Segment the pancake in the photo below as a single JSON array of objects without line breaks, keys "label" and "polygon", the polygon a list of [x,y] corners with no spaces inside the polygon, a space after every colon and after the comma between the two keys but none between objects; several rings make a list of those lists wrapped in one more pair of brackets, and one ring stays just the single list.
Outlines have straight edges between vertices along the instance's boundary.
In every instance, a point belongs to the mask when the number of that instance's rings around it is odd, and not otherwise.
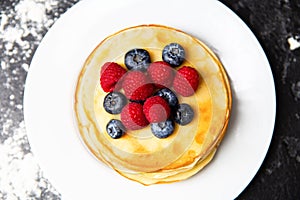
[{"label": "pancake", "polygon": [[[179,181],[186,179],[197,173],[211,161],[221,140],[225,134],[230,115],[231,105],[231,92],[229,82],[225,70],[215,54],[202,42],[189,34],[173,28],[159,25],[141,25],[122,30],[108,37],[101,42],[88,57],[84,64],[78,79],[75,96],[75,112],[80,135],[85,144],[95,157],[125,177],[146,185]],[[101,67],[107,62],[115,62],[126,68],[124,64],[124,54],[133,48],[143,48],[149,52],[152,62],[161,60],[161,52],[165,45],[174,42],[179,43],[186,50],[186,58],[181,66],[190,66],[196,69],[201,78],[200,84],[194,95],[187,97],[178,96],[179,103],[188,103],[193,109],[195,114],[192,122],[184,126],[175,126],[174,134],[164,139],[159,139],[151,133],[150,126],[138,130],[128,131],[121,139],[112,139],[106,132],[106,125],[110,119],[120,119],[120,115],[112,115],[106,112],[103,106],[103,101],[106,94],[102,89],[99,83]]]}]

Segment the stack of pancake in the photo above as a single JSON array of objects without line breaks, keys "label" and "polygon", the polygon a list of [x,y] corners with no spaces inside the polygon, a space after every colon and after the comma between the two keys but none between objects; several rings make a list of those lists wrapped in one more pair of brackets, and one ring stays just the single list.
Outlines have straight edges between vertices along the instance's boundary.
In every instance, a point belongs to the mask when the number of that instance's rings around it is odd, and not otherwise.
[{"label": "stack of pancake", "polygon": [[[231,92],[229,82],[225,71],[221,63],[215,55],[205,44],[194,37],[179,30],[161,25],[141,25],[120,31],[108,37],[101,42],[88,57],[79,76],[75,94],[75,113],[80,135],[86,145],[96,158],[127,178],[146,185],[179,181],[186,179],[197,173],[211,161],[225,133],[230,116],[231,104]],[[174,132],[170,137],[162,139],[157,138],[152,134],[149,126],[139,130],[129,131],[120,139],[112,139],[106,132],[106,124],[111,119],[119,119],[120,115],[112,115],[106,112],[103,107],[103,101],[106,94],[99,85],[100,71],[105,62],[116,62],[125,68],[124,61],[124,55],[129,49],[140,48],[146,49],[150,54],[152,62],[161,60],[161,52],[165,45],[174,42],[179,43],[186,50],[186,58],[183,64],[194,67],[199,73],[202,80],[195,94],[189,97],[178,97],[179,103],[188,103],[193,109],[195,114],[192,122],[184,126],[176,126]]]}]

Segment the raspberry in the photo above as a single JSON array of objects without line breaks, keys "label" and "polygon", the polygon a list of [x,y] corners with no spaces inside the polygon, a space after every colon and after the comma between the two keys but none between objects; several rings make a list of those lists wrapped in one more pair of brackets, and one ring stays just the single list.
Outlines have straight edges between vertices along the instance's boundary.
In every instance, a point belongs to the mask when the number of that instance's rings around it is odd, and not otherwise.
[{"label": "raspberry", "polygon": [[173,80],[174,76],[173,75],[174,69],[167,63],[163,61],[158,61],[150,64],[150,65],[148,68],[148,73],[150,77],[157,87],[161,88],[163,87],[167,87],[167,88],[171,87]]},{"label": "raspberry", "polygon": [[147,120],[151,123],[156,123],[166,121],[170,115],[171,110],[166,100],[159,96],[155,96],[148,98],[145,102],[143,108],[143,110]]},{"label": "raspberry", "polygon": [[143,72],[139,71],[129,71],[124,78],[122,85],[124,90],[125,96],[129,99],[133,101],[143,101],[147,98],[153,94],[154,90],[155,89],[153,83],[152,85],[148,78]]},{"label": "raspberry", "polygon": [[113,62],[107,62],[102,66],[100,74],[100,84],[104,92],[111,92],[115,90],[115,89],[117,90],[120,88],[116,88],[117,85],[120,80],[126,72],[126,70],[118,64]]},{"label": "raspberry", "polygon": [[128,104],[122,109],[121,116],[121,120],[126,129],[131,130],[137,130],[142,128],[148,125],[149,123],[145,117],[144,113],[143,112],[143,107],[141,104],[133,102],[132,102]]},{"label": "raspberry", "polygon": [[175,76],[173,83],[173,87],[176,92],[181,95],[187,97],[193,95],[197,89],[199,84],[200,78],[200,77],[196,69],[193,68],[188,66],[184,66],[178,70]]}]

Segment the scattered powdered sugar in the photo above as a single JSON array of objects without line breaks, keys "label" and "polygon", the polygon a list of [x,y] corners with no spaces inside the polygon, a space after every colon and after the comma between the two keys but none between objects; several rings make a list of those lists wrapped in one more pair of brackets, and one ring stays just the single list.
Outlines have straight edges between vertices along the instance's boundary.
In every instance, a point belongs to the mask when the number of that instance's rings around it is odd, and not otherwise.
[{"label": "scattered powdered sugar", "polygon": [[10,200],[19,199],[60,199],[60,195],[43,175],[32,153],[27,139],[23,116],[23,94],[26,76],[29,68],[32,57],[41,40],[52,25],[60,16],[64,12],[79,0],[0,0],[0,53],[1,57],[0,62],[0,164],[0,199]]},{"label": "scattered powdered sugar", "polygon": [[[51,189],[53,196],[55,195],[58,200],[59,195],[45,178],[43,178],[42,173],[37,164],[32,154],[25,134],[25,129],[24,124],[25,123],[21,122],[18,128],[14,129],[13,136],[5,140],[0,146],[0,161],[1,165],[0,172],[0,199],[30,199],[39,199],[43,191]],[[8,121],[4,128],[6,132],[9,123]]]},{"label": "scattered powdered sugar", "polygon": [[[40,2],[32,0],[28,0],[20,2],[16,7],[15,6],[16,11],[19,15],[18,16],[21,20],[21,22],[25,23],[28,21],[33,21],[39,23],[43,23],[47,21],[44,16],[46,9],[45,5],[43,5],[43,2]],[[56,2],[55,2],[56,4],[58,3]]]},{"label": "scattered powdered sugar", "polygon": [[289,44],[290,48],[290,50],[294,50],[298,48],[300,48],[300,36],[291,36],[293,37],[289,37],[287,40]]},{"label": "scattered powdered sugar", "polygon": [[[3,40],[3,46],[4,54],[10,56],[20,53],[22,61],[29,63],[30,61],[30,56],[32,56],[32,52],[36,47],[46,32],[51,26],[55,20],[50,19],[51,16],[47,15],[47,14],[53,7],[58,6],[58,1],[51,0],[47,1],[33,0],[22,0],[11,10],[1,13],[0,38],[0,40]],[[19,52],[21,50],[24,52]]]}]

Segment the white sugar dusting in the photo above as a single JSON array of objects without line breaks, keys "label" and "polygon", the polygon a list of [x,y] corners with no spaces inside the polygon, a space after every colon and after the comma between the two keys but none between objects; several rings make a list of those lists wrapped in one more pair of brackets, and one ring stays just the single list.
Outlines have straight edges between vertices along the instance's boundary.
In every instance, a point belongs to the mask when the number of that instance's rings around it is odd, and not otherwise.
[{"label": "white sugar dusting", "polygon": [[299,48],[300,46],[300,36],[291,36],[293,37],[289,37],[287,40],[289,44],[290,48],[290,50],[294,50]]},{"label": "white sugar dusting", "polygon": [[[47,180],[43,176],[31,152],[27,138],[23,118],[22,91],[24,88],[24,77],[28,71],[33,54],[46,32],[60,15],[62,12],[61,6],[65,9],[76,2],[68,3],[71,1],[61,0],[11,0],[6,2],[13,4],[8,9],[3,6],[5,5],[0,3],[0,40],[1,44],[0,49],[2,53],[0,63],[0,73],[2,81],[0,83],[1,104],[0,105],[0,176],[0,199],[60,199],[60,195]],[[1,2],[6,0],[0,0]]]},{"label": "white sugar dusting", "polygon": [[25,63],[24,64],[23,62],[22,67],[27,73],[29,69],[29,65]]},{"label": "white sugar dusting", "polygon": [[3,39],[4,48],[6,55],[12,55],[14,49],[17,46],[25,50],[23,54],[26,54],[26,50],[31,50],[35,48],[34,44],[30,44],[28,40],[23,38],[30,36],[34,38],[36,42],[39,42],[42,38],[44,34],[44,30],[49,29],[54,22],[46,13],[54,7],[58,6],[58,0],[46,0],[48,1],[40,0],[25,0],[21,1],[15,6],[14,11],[11,11],[9,14],[1,13],[0,36],[0,39]]},{"label": "white sugar dusting", "polygon": [[20,2],[15,8],[19,18],[20,20],[21,18],[21,22],[33,21],[38,23],[42,23],[46,21],[45,20],[44,14],[46,10],[46,8],[43,4],[43,2],[39,2],[39,3],[33,0],[27,0]]},{"label": "white sugar dusting", "polygon": [[[19,123],[19,128],[16,128],[12,137],[8,138],[3,144],[0,144],[0,163],[1,161],[0,174],[1,179],[0,182],[0,199],[29,199],[29,195],[31,195],[32,199],[38,199],[36,197],[40,196],[43,189],[47,183],[43,179],[38,165],[33,157],[32,153],[29,153],[30,148],[26,140],[25,133],[25,129],[24,122]],[[7,127],[12,123],[9,119],[5,125]]]}]

